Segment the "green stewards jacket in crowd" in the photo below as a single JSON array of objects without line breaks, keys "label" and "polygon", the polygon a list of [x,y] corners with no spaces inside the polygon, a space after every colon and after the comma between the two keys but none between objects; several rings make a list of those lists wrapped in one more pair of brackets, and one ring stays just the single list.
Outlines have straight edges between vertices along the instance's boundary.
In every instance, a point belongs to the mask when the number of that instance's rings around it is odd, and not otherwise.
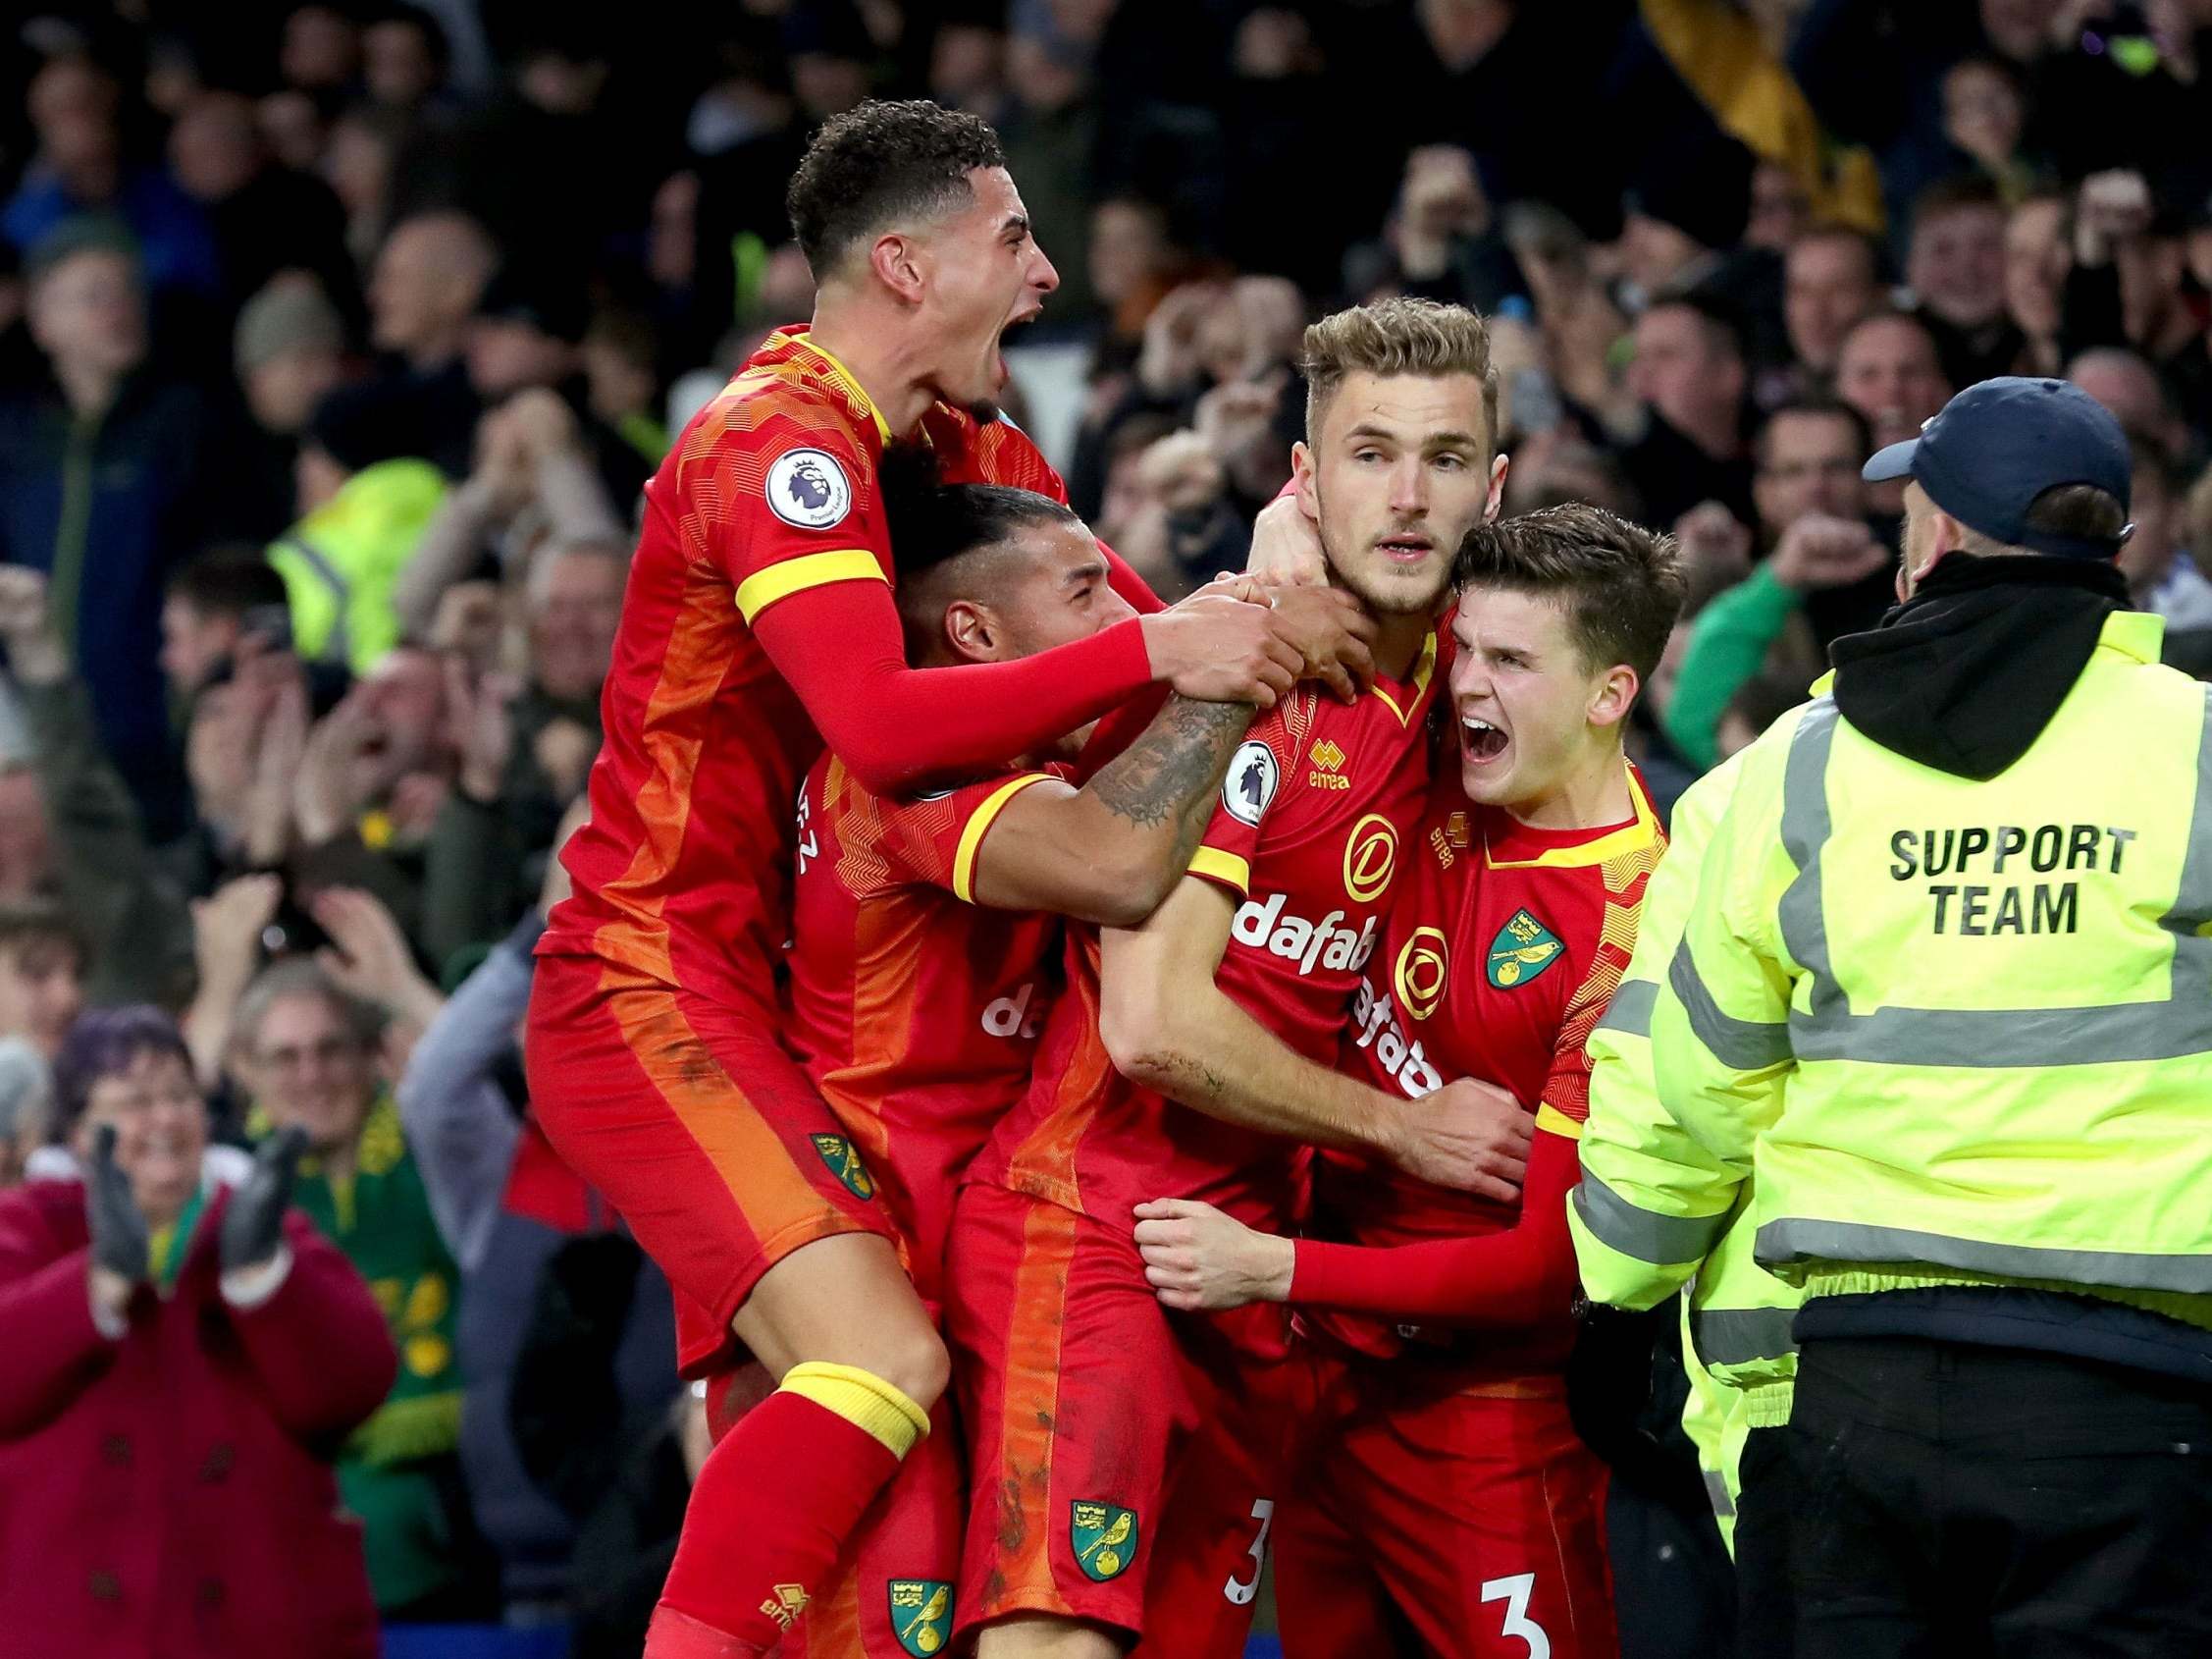
[{"label": "green stewards jacket in crowd", "polygon": [[332,500],[308,514],[268,549],[268,559],[286,582],[295,642],[302,656],[346,665],[357,674],[366,674],[399,639],[400,629],[394,598],[398,578],[448,491],[443,475],[429,461],[402,458],[377,462],[353,474]]},{"label": "green stewards jacket in crowd", "polygon": [[1994,777],[1976,782],[1915,763],[1857,732],[1824,695],[1786,717],[1745,754],[1702,863],[1684,936],[1649,1013],[1656,1095],[1681,1138],[1614,1156],[1596,1108],[1572,1209],[1586,1283],[1600,1300],[1639,1295],[1655,1269],[1704,1261],[1730,1232],[1747,1187],[1758,1260],[1809,1298],[1945,1285],[2021,1286],[2091,1296],[2211,1328],[2212,1321],[2212,818],[2207,688],[2160,665],[2158,618],[2125,612],[2109,615],[2077,681],[2028,751]]},{"label": "green stewards jacket in crowd", "polygon": [[[1717,1245],[1703,1258],[1656,1263],[1609,1249],[1593,1236],[1573,1205],[1568,1212],[1588,1293],[1596,1300],[1637,1309],[1653,1307],[1684,1286],[1684,1353],[1692,1388],[1683,1422],[1697,1450],[1724,1538],[1732,1537],[1738,1459],[1749,1429],[1787,1423],[1795,1369],[1791,1322],[1800,1295],[1760,1267],[1754,1258],[1747,1180]],[[1695,783],[1674,805],[1668,851],[1647,884],[1633,962],[1587,1047],[1592,1064],[1589,1118],[1582,1144],[1582,1169],[1611,1190],[1674,1183],[1676,1168],[1712,1172],[1700,1148],[1660,1105],[1652,1075],[1650,1019],[1695,894],[1701,862],[1734,787],[1741,759],[1732,759]]]}]

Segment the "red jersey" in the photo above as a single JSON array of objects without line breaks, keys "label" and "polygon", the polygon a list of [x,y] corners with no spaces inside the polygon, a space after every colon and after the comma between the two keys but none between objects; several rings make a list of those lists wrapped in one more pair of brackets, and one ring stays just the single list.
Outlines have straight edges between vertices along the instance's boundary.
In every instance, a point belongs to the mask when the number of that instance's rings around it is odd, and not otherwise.
[{"label": "red jersey", "polygon": [[[845,368],[793,328],[770,336],[726,388],[687,427],[646,491],[645,515],[603,699],[604,747],[590,778],[590,816],[562,853],[575,892],[553,912],[539,954],[593,954],[717,999],[773,1008],[773,963],[787,936],[789,806],[821,742],[805,709],[753,631],[764,613],[794,595],[828,583],[892,579],[890,545],[876,480],[889,429]],[[922,424],[944,481],[1004,483],[1066,499],[1059,477],[1020,430],[937,405]]]},{"label": "red jersey", "polygon": [[[1382,682],[1348,708],[1303,687],[1255,723],[1225,776],[1222,798],[1189,870],[1229,889],[1239,901],[1216,983],[1229,997],[1299,1053],[1326,1064],[1334,1061],[1362,968],[1376,948],[1389,894],[1428,786],[1427,718],[1437,671],[1438,636],[1433,634],[1404,685]],[[974,1165],[975,1178],[1030,1194],[1119,1226],[1133,1226],[1133,1205],[1162,1196],[1204,1200],[1255,1226],[1282,1229],[1291,1216],[1296,1145],[1222,1122],[1138,1086],[1114,1071],[1099,1033],[1099,937],[1094,929],[1070,928],[1067,990],[1047,1025],[1031,1087]]]},{"label": "red jersey", "polygon": [[788,1036],[831,1110],[859,1148],[896,1225],[910,1272],[925,1298],[935,1299],[955,1188],[993,1125],[1024,1091],[1058,976],[1059,917],[982,908],[973,902],[973,870],[985,833],[1003,807],[1024,789],[1074,769],[1053,767],[1003,776],[929,797],[885,800],[862,788],[835,756],[816,759],[799,795]]},{"label": "red jersey", "polygon": [[[1633,820],[1596,830],[1547,830],[1520,825],[1503,811],[1469,804],[1455,776],[1440,777],[1393,906],[1383,948],[1358,993],[1343,1064],[1382,1088],[1417,1097],[1464,1077],[1503,1088],[1536,1115],[1538,1126],[1576,1139],[1589,1106],[1587,1042],[1629,963],[1645,883],[1666,844],[1640,778],[1630,768]],[[1384,1247],[1497,1233],[1515,1226],[1520,1206],[1440,1188],[1354,1152],[1322,1151],[1315,1162],[1311,1232],[1322,1239]],[[1342,1313],[1314,1315],[1338,1336],[1371,1353],[1393,1353],[1398,1340],[1380,1322]]]}]

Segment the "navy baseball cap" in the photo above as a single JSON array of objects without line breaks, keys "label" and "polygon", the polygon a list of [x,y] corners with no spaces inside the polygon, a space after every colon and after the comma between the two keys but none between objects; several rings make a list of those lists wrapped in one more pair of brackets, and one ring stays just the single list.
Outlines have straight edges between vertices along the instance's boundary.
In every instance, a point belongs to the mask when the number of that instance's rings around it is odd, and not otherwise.
[{"label": "navy baseball cap", "polygon": [[1872,483],[1912,477],[1937,506],[1971,528],[2002,544],[2063,557],[2105,560],[2115,556],[2129,531],[2110,541],[2039,532],[2026,523],[2032,503],[2048,489],[2087,484],[2116,496],[2125,513],[2129,508],[2133,463],[2129,442],[2118,420],[2086,393],[2068,382],[2048,378],[1999,377],[1967,388],[1924,424],[1920,437],[1885,447],[1865,463],[1863,478]]}]

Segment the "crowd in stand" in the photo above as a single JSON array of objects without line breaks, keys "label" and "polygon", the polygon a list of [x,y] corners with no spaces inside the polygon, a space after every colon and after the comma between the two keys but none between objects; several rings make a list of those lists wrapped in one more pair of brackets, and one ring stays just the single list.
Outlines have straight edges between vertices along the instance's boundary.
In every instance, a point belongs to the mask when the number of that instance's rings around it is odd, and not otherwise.
[{"label": "crowd in stand", "polygon": [[749,0],[736,7],[377,0],[80,3],[24,13],[0,50],[0,1623],[40,1652],[225,1654],[289,1619],[303,1653],[372,1652],[376,1621],[576,1624],[583,1653],[633,1651],[672,1543],[703,1425],[676,1379],[665,1287],[532,1125],[514,1038],[587,769],[642,489],[680,427],[767,331],[811,307],[781,192],[812,127],[868,95],[924,95],[991,118],[1061,286],[1030,344],[1080,348],[1085,377],[1060,464],[1079,512],[1169,597],[1242,560],[1252,516],[1286,482],[1305,404],[1295,359],[1303,324],[1332,305],[1401,292],[1470,303],[1492,319],[1510,512],[1581,499],[1674,532],[1693,569],[1691,606],[1640,715],[1634,752],[1664,801],[1800,699],[1837,636],[1875,625],[1891,601],[1900,502],[1858,464],[1989,374],[2063,374],[2115,410],[2134,444],[2134,535],[2121,559],[2136,605],[2166,616],[2171,659],[2212,670],[2212,4],[2199,0]]}]

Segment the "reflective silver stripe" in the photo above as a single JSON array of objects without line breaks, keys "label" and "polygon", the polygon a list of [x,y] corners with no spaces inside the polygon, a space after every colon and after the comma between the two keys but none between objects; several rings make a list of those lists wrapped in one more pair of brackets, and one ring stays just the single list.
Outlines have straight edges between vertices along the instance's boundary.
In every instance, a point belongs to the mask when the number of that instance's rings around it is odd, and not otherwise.
[{"label": "reflective silver stripe", "polygon": [[334,603],[334,620],[321,654],[321,661],[342,663],[350,657],[347,624],[350,585],[343,572],[314,546],[299,537],[288,535],[280,540],[279,546],[298,556],[313,575],[332,591]]},{"label": "reflective silver stripe", "polygon": [[1766,1265],[1807,1260],[1882,1263],[1913,1263],[2005,1277],[2194,1295],[2212,1294],[2212,1255],[2141,1254],[2005,1245],[1898,1228],[1801,1218],[1781,1218],[1759,1228],[1756,1255]]},{"label": "reflective silver stripe", "polygon": [[1616,990],[1596,1030],[1618,1032],[1628,1036],[1649,1038],[1652,1013],[1658,993],[1658,986],[1652,981],[1636,980],[1623,983]]},{"label": "reflective silver stripe", "polygon": [[1792,1056],[1791,1036],[1786,1024],[1746,1021],[1729,1015],[1719,1008],[1698,974],[1687,939],[1677,949],[1669,968],[1669,985],[1685,1008],[1694,1035],[1725,1067],[1744,1073],[1787,1062]]},{"label": "reflective silver stripe", "polygon": [[1704,1259],[1731,1221],[1733,1210],[1704,1217],[1672,1217],[1632,1205],[1585,1169],[1569,1199],[1590,1233],[1606,1246],[1635,1259],[1655,1264],[1692,1263]]},{"label": "reflective silver stripe", "polygon": [[1785,766],[1780,830],[1785,849],[1799,873],[1778,900],[1777,918],[1785,947],[1811,978],[1814,1019],[1846,1014],[1848,1007],[1832,970],[1825,928],[1820,863],[1821,852],[1833,830],[1826,792],[1826,777],[1839,713],[1831,695],[1813,701],[1794,731]]},{"label": "reflective silver stripe", "polygon": [[1707,1366],[1739,1365],[1785,1357],[1797,1351],[1792,1332],[1795,1310],[1783,1308],[1759,1308],[1755,1309],[1694,1310],[1691,1314],[1692,1340],[1698,1359]]},{"label": "reflective silver stripe", "polygon": [[1717,1471],[1706,1470],[1702,1472],[1708,1496],[1716,1517],[1723,1519],[1734,1518],[1735,1508],[1728,1495],[1724,1476]]},{"label": "reflective silver stripe", "polygon": [[1782,895],[1777,911],[1784,945],[1810,978],[1810,1010],[1791,1012],[1788,1043],[1799,1061],[1839,1060],[1934,1067],[2024,1068],[2160,1060],[2212,1051],[2212,940],[2197,932],[2212,920],[2212,692],[2207,693],[2206,725],[2196,760],[2196,789],[2186,862],[2174,904],[2161,923],[2175,935],[2171,982],[2165,998],[2099,1005],[2020,1009],[1933,1009],[1887,1005],[1855,1015],[1831,963],[1822,901],[1820,855],[1832,830],[1825,779],[1838,717],[1831,697],[1809,707],[1793,737],[1784,776],[1780,837],[1799,873]]}]

